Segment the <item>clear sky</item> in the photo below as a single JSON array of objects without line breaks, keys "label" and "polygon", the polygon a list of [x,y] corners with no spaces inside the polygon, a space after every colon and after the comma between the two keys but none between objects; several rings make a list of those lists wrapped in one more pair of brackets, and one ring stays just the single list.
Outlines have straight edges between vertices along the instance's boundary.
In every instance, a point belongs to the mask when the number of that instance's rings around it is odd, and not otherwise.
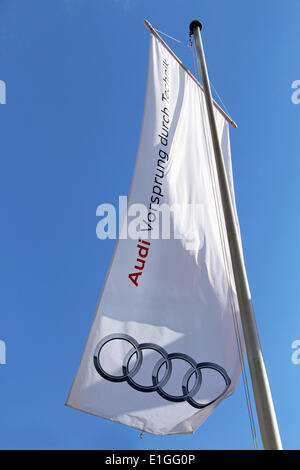
[{"label": "clear sky", "polygon": [[[128,194],[138,145],[144,101],[148,56],[149,32],[142,21],[145,17],[156,27],[187,44],[189,21],[199,18],[203,23],[203,37],[210,77],[239,128],[230,130],[236,196],[246,264],[263,350],[284,447],[300,449],[299,417],[300,366],[292,363],[292,342],[300,338],[299,303],[300,298],[299,243],[300,106],[292,103],[292,82],[300,78],[300,1],[241,0],[151,0],[2,0],[0,4],[0,79],[6,83],[6,104],[0,106],[1,182],[1,254],[0,339],[6,343],[7,363],[0,366],[0,448],[8,449],[253,449],[246,405],[241,381],[235,394],[220,405],[194,435],[163,437],[147,435],[140,439],[138,431],[64,407],[64,403],[79,362],[90,329],[98,299],[113,252],[115,241],[100,241],[96,236],[96,207],[103,202],[117,204],[118,196]],[[188,67],[193,70],[191,50],[167,38],[168,43]]]}]

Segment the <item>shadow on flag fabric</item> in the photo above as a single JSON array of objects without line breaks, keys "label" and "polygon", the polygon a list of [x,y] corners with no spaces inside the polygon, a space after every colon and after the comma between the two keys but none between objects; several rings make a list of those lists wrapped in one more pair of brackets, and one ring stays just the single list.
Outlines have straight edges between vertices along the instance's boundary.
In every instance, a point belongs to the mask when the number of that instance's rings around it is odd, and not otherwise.
[{"label": "shadow on flag fabric", "polygon": [[[158,39],[151,34],[146,96],[142,128],[136,164],[125,216],[86,346],[66,403],[70,407],[151,433],[162,435],[194,432],[221,401],[233,393],[240,375],[244,352],[243,339],[239,347],[236,331],[241,331],[237,298],[233,276],[207,114],[202,90]],[[228,123],[220,112],[215,108],[216,119],[234,210],[235,206],[231,161]],[[146,209],[137,215],[136,204],[142,205]],[[133,226],[137,228],[135,238],[131,236]]]}]

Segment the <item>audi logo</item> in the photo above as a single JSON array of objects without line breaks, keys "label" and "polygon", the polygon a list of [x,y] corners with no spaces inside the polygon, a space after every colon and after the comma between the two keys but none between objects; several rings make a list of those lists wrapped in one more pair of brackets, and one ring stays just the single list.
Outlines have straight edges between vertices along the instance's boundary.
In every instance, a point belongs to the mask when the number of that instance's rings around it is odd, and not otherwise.
[{"label": "audi logo", "polygon": [[[106,336],[97,344],[93,358],[95,368],[102,378],[112,382],[126,382],[134,389],[141,392],[156,392],[163,398],[172,402],[187,402],[192,406],[198,409],[204,408],[210,405],[220,398],[229,388],[231,381],[225,369],[215,363],[207,362],[197,363],[193,358],[186,354],[182,353],[169,353],[162,347],[153,343],[143,343],[139,344],[134,338],[126,334],[119,333]],[[123,375],[112,375],[105,371],[101,365],[100,360],[101,351],[106,344],[115,340],[124,340],[131,344],[132,348],[126,353],[122,366]],[[208,403],[199,403],[193,398],[201,388],[202,382],[202,369],[212,369],[220,374],[224,380],[225,384],[224,391]],[[143,350],[154,350],[162,356],[155,365],[152,371],[152,385],[142,385],[136,382],[134,378],[141,368],[143,360]],[[182,395],[173,395],[167,392],[163,389],[170,379],[172,372],[172,361],[180,359],[190,365],[182,380]],[[129,365],[134,355],[136,356],[134,365],[129,371]],[[165,366],[165,372],[159,380],[159,374],[163,366]],[[194,385],[190,388],[190,380],[195,375]]]}]

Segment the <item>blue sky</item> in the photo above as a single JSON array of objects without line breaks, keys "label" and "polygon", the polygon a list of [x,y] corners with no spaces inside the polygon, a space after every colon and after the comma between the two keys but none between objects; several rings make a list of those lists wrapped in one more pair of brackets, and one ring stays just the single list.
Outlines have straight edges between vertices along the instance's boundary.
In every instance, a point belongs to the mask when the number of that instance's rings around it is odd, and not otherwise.
[{"label": "blue sky", "polygon": [[[0,4],[0,79],[7,84],[7,103],[0,106],[1,184],[1,254],[0,339],[6,342],[8,364],[0,365],[0,447],[4,449],[243,449],[253,448],[245,400],[241,381],[234,396],[224,401],[194,435],[163,437],[147,435],[140,439],[138,431],[67,408],[64,403],[83,350],[115,244],[113,240],[100,241],[96,236],[96,207],[103,202],[117,204],[118,196],[128,194],[137,151],[144,101],[148,55],[149,33],[142,20],[146,17],[154,26],[187,44],[189,22],[197,18],[203,22],[203,36],[210,78],[239,127],[230,131],[236,196],[246,264],[263,350],[284,448],[300,449],[299,416],[300,365],[291,364],[291,343],[300,337],[299,304],[299,238],[300,105],[291,103],[292,82],[300,78],[299,32],[300,0],[240,2],[242,1],[122,0],[2,0]],[[193,65],[190,49],[170,40],[166,41],[192,71]]]}]

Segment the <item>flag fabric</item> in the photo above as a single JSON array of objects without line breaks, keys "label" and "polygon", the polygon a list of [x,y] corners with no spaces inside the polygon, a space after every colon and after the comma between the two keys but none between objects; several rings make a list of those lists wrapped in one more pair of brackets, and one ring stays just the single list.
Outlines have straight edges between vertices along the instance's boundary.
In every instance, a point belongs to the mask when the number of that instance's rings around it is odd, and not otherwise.
[{"label": "flag fabric", "polygon": [[[219,403],[233,393],[240,375],[244,349],[243,339],[239,350],[236,331],[240,329],[240,319],[227,238],[204,96],[200,87],[158,39],[151,33],[147,85],[143,121],[137,159],[126,212],[86,346],[66,403],[76,409],[151,433],[161,435],[193,432],[209,415]],[[216,122],[238,227],[234,195],[229,136],[229,124],[219,110],[215,108]],[[170,207],[175,207],[168,220],[172,226],[170,236],[166,235],[168,223],[159,225]],[[139,204],[146,208],[135,223],[131,216]],[[136,238],[130,237],[130,219],[137,230]]]}]

